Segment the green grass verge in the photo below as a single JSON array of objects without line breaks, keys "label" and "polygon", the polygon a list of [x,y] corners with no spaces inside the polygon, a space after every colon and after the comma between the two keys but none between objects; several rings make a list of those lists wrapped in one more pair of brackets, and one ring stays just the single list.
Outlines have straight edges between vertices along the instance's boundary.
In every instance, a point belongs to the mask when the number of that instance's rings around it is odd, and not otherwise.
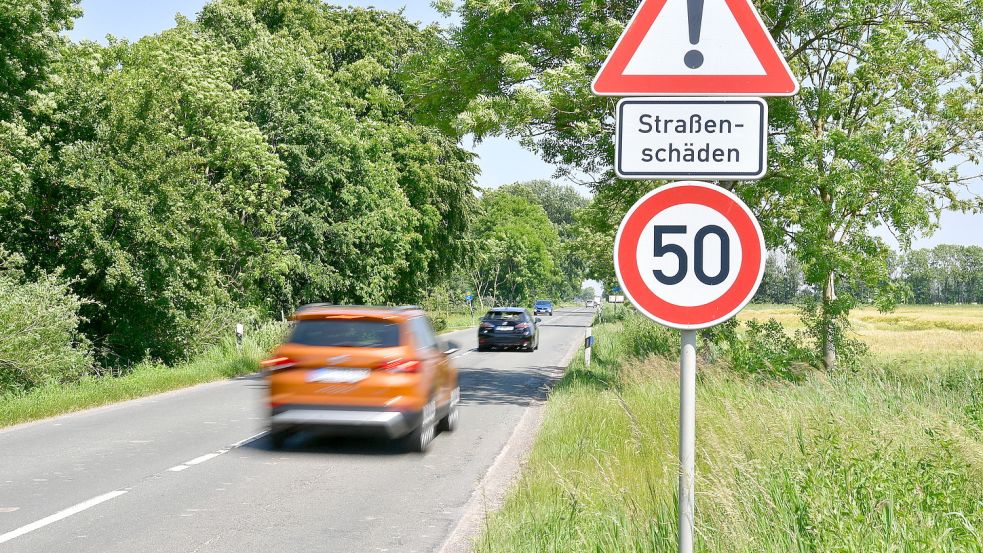
[{"label": "green grass verge", "polygon": [[[813,374],[798,384],[738,377],[721,366],[700,366],[697,411],[697,550],[718,552],[863,551],[982,551],[983,541],[983,352],[965,352],[946,356],[911,355],[873,358],[868,369],[858,374]],[[621,320],[596,326],[592,369],[586,370],[579,355],[549,398],[545,419],[522,477],[500,510],[490,516],[476,548],[482,552],[639,552],[676,550],[676,501],[678,394],[677,361],[654,357],[633,360]]]},{"label": "green grass verge", "polygon": [[440,332],[446,332],[465,329],[475,326],[477,324],[477,320],[482,315],[476,312],[472,318],[471,312],[462,313],[458,312],[444,314],[447,326]]},{"label": "green grass verge", "polygon": [[240,351],[231,339],[213,347],[185,362],[170,367],[159,363],[151,362],[140,363],[122,376],[91,376],[74,383],[45,385],[22,394],[0,396],[0,427],[6,426],[181,388],[212,381],[248,374],[257,370],[259,361],[272,349],[282,336],[283,328],[282,324],[272,323],[246,337]]}]

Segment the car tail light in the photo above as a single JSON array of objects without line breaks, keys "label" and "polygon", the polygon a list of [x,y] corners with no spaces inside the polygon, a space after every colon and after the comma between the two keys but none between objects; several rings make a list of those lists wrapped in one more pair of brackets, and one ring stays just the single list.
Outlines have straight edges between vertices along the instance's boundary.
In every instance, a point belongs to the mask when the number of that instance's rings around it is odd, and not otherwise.
[{"label": "car tail light", "polygon": [[416,373],[420,371],[421,367],[421,362],[418,360],[396,359],[381,363],[377,368],[384,371],[394,373]]},{"label": "car tail light", "polygon": [[265,360],[261,362],[261,367],[264,371],[271,372],[291,368],[297,365],[297,361],[287,357],[277,357]]},{"label": "car tail light", "polygon": [[480,328],[489,329],[493,328],[495,326],[491,323],[487,322],[483,322],[480,324]]},{"label": "car tail light", "polygon": [[530,327],[530,323],[519,323],[515,325],[515,329],[520,330],[526,329]]}]

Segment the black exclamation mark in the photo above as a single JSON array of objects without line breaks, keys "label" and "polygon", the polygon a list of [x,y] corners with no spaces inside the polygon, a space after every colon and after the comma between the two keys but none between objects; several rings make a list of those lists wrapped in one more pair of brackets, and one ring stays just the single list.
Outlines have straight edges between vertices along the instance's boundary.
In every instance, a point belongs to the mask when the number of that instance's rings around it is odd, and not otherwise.
[{"label": "black exclamation mark", "polygon": [[[687,0],[688,8],[689,39],[691,44],[695,46],[699,43],[701,31],[704,0]],[[696,69],[702,66],[704,58],[700,51],[694,49],[687,52],[684,57],[684,62],[690,69]]]}]

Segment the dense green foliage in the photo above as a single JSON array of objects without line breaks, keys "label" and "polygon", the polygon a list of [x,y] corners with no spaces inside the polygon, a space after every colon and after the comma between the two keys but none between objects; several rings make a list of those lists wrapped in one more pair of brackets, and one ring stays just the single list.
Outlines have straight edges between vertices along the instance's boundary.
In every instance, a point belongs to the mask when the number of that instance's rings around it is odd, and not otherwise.
[{"label": "dense green foliage", "polygon": [[242,56],[236,80],[249,94],[246,104],[250,119],[260,127],[288,173],[284,184],[290,195],[284,204],[280,228],[292,258],[286,268],[286,293],[276,298],[280,308],[311,301],[387,303],[415,301],[422,291],[445,280],[463,252],[461,240],[475,206],[472,182],[477,171],[470,154],[457,146],[456,140],[415,122],[404,97],[403,72],[410,61],[441,45],[435,29],[420,30],[397,14],[356,9],[344,10],[312,1],[254,2],[222,1],[207,5],[200,18],[202,26],[218,36]]},{"label": "dense green foliage", "polygon": [[17,119],[36,105],[36,94],[49,82],[51,65],[59,56],[59,50],[65,41],[59,31],[71,27],[74,19],[81,13],[78,7],[78,0],[37,0],[25,2],[20,0],[0,0],[0,121],[8,122]]},{"label": "dense green foliage", "polygon": [[538,297],[551,295],[558,283],[554,256],[560,246],[558,234],[542,207],[523,198],[506,192],[486,191],[481,199],[480,212],[474,227],[475,247],[468,265],[472,284],[478,297],[490,297],[496,305],[528,305]]},{"label": "dense green foliage", "polygon": [[109,364],[132,363],[148,355],[172,362],[211,342],[234,321],[276,314],[308,301],[384,303],[412,302],[446,282],[464,255],[464,240],[477,209],[472,154],[458,147],[456,137],[418,122],[405,94],[408,67],[444,42],[435,28],[420,29],[398,14],[362,9],[341,9],[313,0],[218,0],[204,7],[197,21],[179,20],[177,27],[134,43],[72,44],[58,34],[79,13],[71,2],[36,0],[3,9],[0,112],[0,245],[24,257],[28,275],[61,271],[84,302],[81,323]]},{"label": "dense green foliage", "polygon": [[493,305],[529,305],[537,299],[566,300],[574,298],[580,291],[585,274],[582,254],[572,239],[574,215],[589,202],[571,187],[545,181],[529,181],[511,184],[483,192],[476,220],[468,236],[468,254],[454,280],[455,299],[470,293],[476,297],[475,303],[482,310],[487,302]]},{"label": "dense green foliage", "polygon": [[10,256],[0,249],[0,393],[6,390],[22,390],[45,384],[59,384],[85,374],[90,369],[92,358],[88,342],[77,330],[80,323],[79,310],[84,302],[71,291],[67,283],[57,274],[41,274],[37,279],[27,279],[22,270],[23,260],[16,256]]}]

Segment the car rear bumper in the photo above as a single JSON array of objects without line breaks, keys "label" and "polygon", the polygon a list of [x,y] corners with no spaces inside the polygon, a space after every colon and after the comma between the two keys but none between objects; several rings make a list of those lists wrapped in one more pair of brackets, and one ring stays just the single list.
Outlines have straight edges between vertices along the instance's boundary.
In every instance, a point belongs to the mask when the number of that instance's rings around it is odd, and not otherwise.
[{"label": "car rear bumper", "polygon": [[407,434],[419,425],[422,417],[420,412],[391,411],[377,410],[310,406],[304,405],[288,405],[274,408],[271,414],[271,426],[281,428],[295,426],[313,426],[332,433],[347,434],[383,435],[393,439]]},{"label": "car rear bumper", "polygon": [[514,346],[527,345],[533,341],[533,335],[490,335],[479,335],[478,339],[479,345],[488,346]]}]

